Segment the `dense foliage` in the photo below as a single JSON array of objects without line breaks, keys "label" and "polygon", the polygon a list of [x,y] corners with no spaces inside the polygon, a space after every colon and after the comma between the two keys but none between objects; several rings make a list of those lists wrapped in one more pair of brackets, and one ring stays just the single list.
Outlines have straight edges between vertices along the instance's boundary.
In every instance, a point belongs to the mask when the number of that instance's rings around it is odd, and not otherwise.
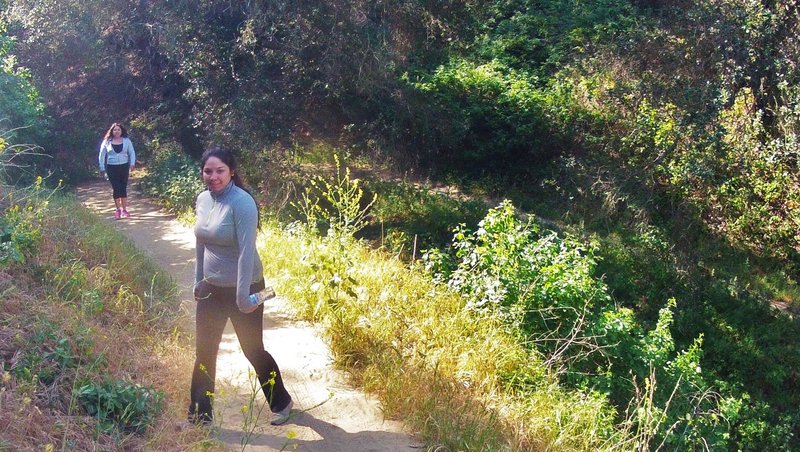
[{"label": "dense foliage", "polygon": [[[541,233],[538,224],[518,221],[511,203],[505,202],[488,213],[473,233],[460,228],[454,236],[455,262],[449,261],[447,255],[431,251],[426,257],[427,267],[450,287],[465,295],[469,301],[467,309],[492,314],[545,356],[547,365],[558,368],[564,382],[577,388],[607,394],[617,406],[624,407],[637,397],[639,385],[649,386],[650,398],[631,415],[633,422],[653,436],[649,445],[664,444],[681,449],[702,448],[704,444],[714,449],[727,446],[728,426],[719,421],[732,415],[710,391],[701,371],[702,335],[685,350],[677,351],[670,330],[674,319],[675,299],[671,300],[660,311],[656,325],[649,332],[637,321],[632,309],[615,307],[608,294],[608,289],[597,274],[594,250],[571,238],[559,238],[554,232]],[[517,375],[507,383],[512,387],[533,384],[522,376]]]},{"label": "dense foliage", "polygon": [[43,107],[39,101],[36,89],[30,82],[30,73],[17,65],[16,56],[12,53],[13,47],[13,40],[8,36],[6,23],[0,17],[0,113],[0,123],[7,132],[6,140],[17,141],[16,138],[19,133],[19,129],[32,126],[42,113]]},{"label": "dense foliage", "polygon": [[[628,367],[637,381],[650,376],[650,365],[666,373],[651,375],[667,387],[680,380],[709,398],[680,393],[671,413],[677,423],[692,408],[697,421],[674,440],[696,445],[699,434],[720,447],[797,449],[800,432],[797,328],[797,270],[800,263],[800,181],[798,177],[800,114],[800,24],[797,1],[705,0],[697,1],[605,0],[587,3],[560,0],[287,2],[8,0],[1,2],[9,30],[0,27],[0,116],[23,125],[42,115],[35,93],[40,92],[53,119],[46,150],[67,173],[77,175],[94,166],[96,140],[112,120],[127,121],[143,157],[170,170],[155,175],[149,188],[167,195],[176,209],[190,203],[196,188],[191,159],[175,156],[177,150],[195,158],[208,142],[221,142],[240,149],[252,187],[285,189],[286,197],[303,191],[278,181],[297,181],[306,145],[322,141],[354,155],[392,162],[406,174],[447,181],[474,195],[501,195],[565,233],[550,233],[536,223],[518,223],[505,204],[474,225],[487,209],[467,204],[452,206],[429,194],[412,196],[408,185],[367,180],[365,190],[389,195],[374,205],[374,222],[363,230],[402,255],[418,254],[413,238],[442,250],[433,264],[441,280],[472,299],[471,308],[494,314],[526,341],[544,333],[567,339],[578,322],[602,353],[562,352],[558,340],[534,341],[540,353],[568,357],[562,384],[602,392],[623,413],[633,388],[623,385]],[[458,215],[463,223],[450,250],[443,239]],[[0,152],[11,130],[0,123]],[[667,394],[655,392],[653,400],[663,408]]]},{"label": "dense foliage", "polygon": [[[6,23],[0,15],[0,179],[7,180],[21,178],[21,168],[25,168],[32,163],[26,156],[32,149],[36,139],[42,136],[40,127],[43,123],[42,118],[44,107],[41,102],[37,91],[31,80],[31,73],[17,64],[17,59],[13,52],[14,42],[7,34]],[[35,175],[36,171],[24,171],[29,176]]]}]

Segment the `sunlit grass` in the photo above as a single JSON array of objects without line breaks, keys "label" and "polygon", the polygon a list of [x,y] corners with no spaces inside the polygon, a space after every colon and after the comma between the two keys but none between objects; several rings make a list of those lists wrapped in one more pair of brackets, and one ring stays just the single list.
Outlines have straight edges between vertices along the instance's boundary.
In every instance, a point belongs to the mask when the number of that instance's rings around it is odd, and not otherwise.
[{"label": "sunlit grass", "polygon": [[404,420],[430,444],[439,444],[450,450],[597,450],[614,435],[613,413],[602,397],[564,391],[546,370],[539,357],[528,350],[494,318],[480,315],[463,308],[464,300],[442,286],[434,284],[420,269],[408,266],[393,256],[371,249],[358,242],[348,242],[345,251],[351,262],[347,275],[355,282],[350,295],[340,292],[336,303],[324,302],[325,294],[312,287],[314,253],[333,252],[322,238],[308,235],[300,228],[281,229],[273,226],[263,231],[259,243],[267,274],[301,317],[321,321],[337,363],[350,371],[353,378],[367,390],[379,396],[387,416]]}]

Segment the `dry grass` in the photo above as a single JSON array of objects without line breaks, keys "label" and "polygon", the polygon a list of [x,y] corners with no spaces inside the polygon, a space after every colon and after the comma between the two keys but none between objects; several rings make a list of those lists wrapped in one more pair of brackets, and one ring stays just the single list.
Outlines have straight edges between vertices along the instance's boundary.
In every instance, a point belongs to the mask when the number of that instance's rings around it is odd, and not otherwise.
[{"label": "dry grass", "polygon": [[[179,330],[183,320],[174,313],[179,312],[171,281],[129,243],[70,200],[55,200],[50,214],[41,226],[44,232],[37,255],[24,264],[11,267],[0,273],[0,357],[2,361],[2,383],[0,396],[0,450],[223,450],[204,430],[183,427],[193,357],[190,343]],[[96,419],[85,414],[73,393],[79,384],[100,381],[105,377],[151,387],[164,393],[164,409],[144,433],[131,433],[101,428]],[[27,367],[43,374],[30,376],[24,372]],[[65,358],[46,359],[59,351]],[[30,364],[34,356],[45,357],[41,362]]]}]

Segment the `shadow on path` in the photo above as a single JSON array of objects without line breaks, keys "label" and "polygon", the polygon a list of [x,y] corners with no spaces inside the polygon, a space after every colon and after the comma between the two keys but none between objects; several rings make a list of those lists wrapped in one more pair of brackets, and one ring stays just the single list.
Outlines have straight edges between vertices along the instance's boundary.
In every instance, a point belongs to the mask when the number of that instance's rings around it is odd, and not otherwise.
[{"label": "shadow on path", "polygon": [[[286,436],[255,432],[249,440],[249,446],[271,448],[275,450],[292,450],[316,452],[351,452],[355,451],[394,452],[400,450],[412,450],[425,448],[421,445],[413,445],[407,442],[405,434],[385,431],[361,431],[350,433],[335,425],[315,417],[309,412],[303,412],[296,415],[289,425],[290,430],[296,433],[304,433],[291,439]],[[230,438],[239,437],[241,432],[228,429],[221,429],[218,434],[220,438]],[[404,443],[408,444],[406,448],[398,449],[398,445]],[[353,449],[354,445],[363,445],[364,449]]]}]

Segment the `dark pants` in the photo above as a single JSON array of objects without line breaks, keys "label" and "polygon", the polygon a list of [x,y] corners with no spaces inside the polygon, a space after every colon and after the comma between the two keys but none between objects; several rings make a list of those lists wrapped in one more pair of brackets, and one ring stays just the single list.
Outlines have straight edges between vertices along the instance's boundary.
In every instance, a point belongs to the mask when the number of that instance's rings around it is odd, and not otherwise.
[{"label": "dark pants", "polygon": [[[279,368],[273,357],[263,347],[263,304],[253,313],[243,314],[239,310],[235,300],[235,288],[221,288],[203,282],[199,291],[196,312],[196,359],[192,376],[189,413],[190,419],[207,423],[213,418],[212,401],[210,394],[214,394],[217,355],[224,328],[230,318],[243,352],[254,368],[271,410],[276,413],[286,407],[292,399],[284,386]],[[264,281],[252,284],[249,292],[255,293],[264,288]],[[274,384],[270,383],[274,374]]]},{"label": "dark pants", "polygon": [[127,188],[130,170],[130,167],[128,163],[120,165],[106,165],[106,171],[113,190],[113,199],[123,198],[127,198]]}]

